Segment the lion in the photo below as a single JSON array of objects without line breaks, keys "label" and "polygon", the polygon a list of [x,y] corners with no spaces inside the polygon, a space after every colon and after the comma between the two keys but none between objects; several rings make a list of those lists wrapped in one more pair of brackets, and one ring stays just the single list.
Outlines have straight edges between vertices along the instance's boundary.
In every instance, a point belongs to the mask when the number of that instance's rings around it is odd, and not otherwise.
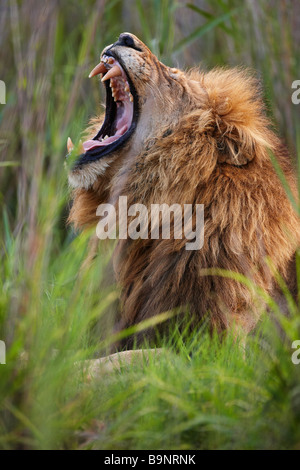
[{"label": "lion", "polygon": [[[265,301],[256,299],[253,290],[233,277],[220,275],[210,270],[224,270],[241,274],[277,301],[283,310],[285,302],[278,280],[282,278],[296,299],[297,291],[294,257],[300,241],[299,218],[282,185],[273,166],[271,155],[275,157],[297,202],[297,183],[291,159],[287,150],[275,133],[265,111],[259,83],[250,71],[240,68],[219,68],[206,72],[196,68],[186,71],[166,66],[134,34],[122,33],[117,41],[103,49],[100,63],[91,71],[90,78],[100,74],[106,89],[106,113],[94,119],[88,129],[88,137],[79,151],[68,141],[69,153],[76,153],[76,162],[69,174],[69,182],[73,190],[73,203],[69,216],[69,222],[80,228],[96,225],[100,218],[96,214],[99,204],[110,203],[117,207],[120,196],[127,196],[128,206],[139,203],[149,208],[153,203],[204,205],[204,241],[200,250],[186,250],[187,237],[174,238],[174,226],[169,239],[145,237],[137,239],[119,239],[116,245],[114,267],[117,281],[121,287],[121,308],[118,329],[126,328],[164,312],[188,309],[193,326],[207,318],[212,331],[224,332],[237,327],[247,335],[253,330],[266,306]],[[195,229],[195,211],[190,223]]]}]

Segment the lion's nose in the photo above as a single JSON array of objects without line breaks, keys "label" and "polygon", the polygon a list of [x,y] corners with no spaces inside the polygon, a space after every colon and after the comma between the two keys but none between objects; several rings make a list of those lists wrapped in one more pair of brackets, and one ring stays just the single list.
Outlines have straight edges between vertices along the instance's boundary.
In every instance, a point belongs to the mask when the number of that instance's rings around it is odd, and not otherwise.
[{"label": "lion's nose", "polygon": [[132,37],[128,34],[127,33],[123,33],[119,36],[119,40],[118,41],[120,45],[128,47],[134,47],[134,41]]}]

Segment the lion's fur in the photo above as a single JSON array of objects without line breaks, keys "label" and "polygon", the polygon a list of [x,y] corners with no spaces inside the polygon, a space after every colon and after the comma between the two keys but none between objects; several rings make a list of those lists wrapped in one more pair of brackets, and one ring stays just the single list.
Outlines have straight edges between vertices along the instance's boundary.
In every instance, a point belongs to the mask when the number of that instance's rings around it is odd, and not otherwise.
[{"label": "lion's fur", "polygon": [[[152,82],[160,78],[160,96],[155,97],[155,110],[165,93],[169,93],[161,109],[162,114],[167,107],[166,119],[157,114],[158,125],[151,124],[151,133],[142,139],[142,145],[135,154],[129,142],[121,154],[109,159],[109,166],[89,188],[77,187],[74,192],[74,201],[69,220],[79,227],[97,224],[96,207],[103,202],[115,202],[120,195],[128,196],[128,206],[137,202],[148,206],[154,203],[204,204],[205,218],[204,247],[197,251],[186,251],[185,246],[186,240],[122,240],[118,241],[116,274],[122,289],[122,325],[127,326],[175,307],[188,306],[191,313],[200,319],[208,313],[212,326],[221,329],[227,328],[235,320],[250,332],[265,305],[254,302],[253,296],[245,285],[221,276],[203,275],[202,269],[220,268],[244,274],[271,295],[278,296],[279,291],[274,274],[277,270],[293,289],[294,278],[291,270],[294,253],[299,245],[300,229],[299,220],[277,176],[270,159],[270,151],[275,155],[296,198],[296,180],[288,152],[273,131],[265,113],[257,82],[249,72],[241,69],[217,69],[207,73],[194,69],[186,73],[165,67],[148,50],[145,60],[152,61]],[[140,94],[147,94],[147,88],[143,85]],[[144,115],[143,126],[148,117]]]}]

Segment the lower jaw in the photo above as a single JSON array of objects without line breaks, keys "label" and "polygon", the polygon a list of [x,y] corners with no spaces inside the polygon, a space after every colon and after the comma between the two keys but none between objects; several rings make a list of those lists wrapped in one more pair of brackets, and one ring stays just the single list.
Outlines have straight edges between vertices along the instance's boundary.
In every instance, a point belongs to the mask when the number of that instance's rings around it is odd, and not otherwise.
[{"label": "lower jaw", "polygon": [[77,160],[75,164],[74,169],[82,168],[88,164],[95,163],[101,160],[105,157],[105,160],[110,157],[112,158],[116,158],[116,152],[121,153],[123,148],[129,140],[134,132],[136,127],[136,123],[133,123],[130,128],[125,134],[118,138],[113,142],[103,146],[97,146],[88,150],[80,156]]}]

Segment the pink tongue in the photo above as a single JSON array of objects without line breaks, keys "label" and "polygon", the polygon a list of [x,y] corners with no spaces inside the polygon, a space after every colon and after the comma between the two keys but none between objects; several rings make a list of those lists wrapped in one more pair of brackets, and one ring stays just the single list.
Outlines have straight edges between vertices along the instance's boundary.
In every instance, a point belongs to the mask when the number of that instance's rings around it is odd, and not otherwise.
[{"label": "pink tongue", "polygon": [[91,149],[95,147],[104,146],[109,144],[113,142],[119,138],[121,136],[117,135],[116,135],[109,137],[101,142],[97,140],[90,140],[83,142],[83,146],[85,151],[86,152]]}]

